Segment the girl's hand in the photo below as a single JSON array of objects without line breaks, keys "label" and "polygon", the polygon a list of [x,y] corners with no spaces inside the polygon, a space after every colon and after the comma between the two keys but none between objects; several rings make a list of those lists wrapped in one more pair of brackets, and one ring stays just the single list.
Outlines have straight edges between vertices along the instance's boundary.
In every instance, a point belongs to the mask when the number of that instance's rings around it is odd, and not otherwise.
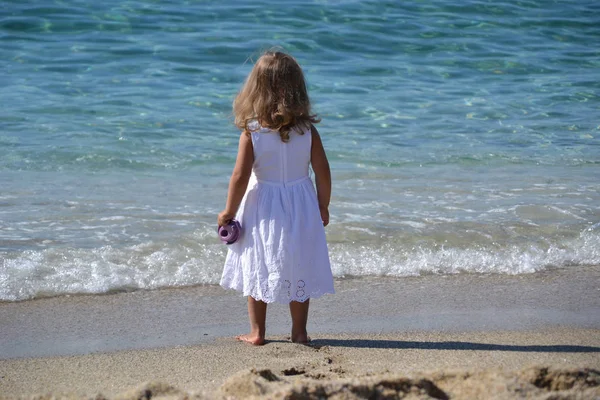
[{"label": "girl's hand", "polygon": [[235,216],[234,214],[230,213],[229,213],[225,210],[218,215],[218,226],[226,226]]},{"label": "girl's hand", "polygon": [[323,224],[323,226],[327,226],[329,222],[329,214],[328,207],[320,207],[320,211],[321,217]]}]

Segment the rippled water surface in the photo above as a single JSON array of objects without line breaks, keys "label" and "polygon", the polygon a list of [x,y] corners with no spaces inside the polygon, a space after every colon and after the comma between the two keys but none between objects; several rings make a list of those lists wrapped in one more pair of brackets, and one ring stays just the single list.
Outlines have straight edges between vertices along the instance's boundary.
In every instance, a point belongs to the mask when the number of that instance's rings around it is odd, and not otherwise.
[{"label": "rippled water surface", "polygon": [[327,230],[335,276],[389,275],[398,276],[426,273],[525,273],[556,267],[571,268],[600,263],[600,15],[597,1],[451,1],[405,2],[359,1],[288,1],[284,3],[248,1],[21,1],[3,1],[0,15],[0,300],[17,300],[70,293],[94,293],[218,282],[226,249],[215,237],[215,215],[224,205],[227,183],[236,155],[238,133],[231,123],[231,102],[260,51],[277,45],[293,54],[303,66],[334,176],[332,221]]}]

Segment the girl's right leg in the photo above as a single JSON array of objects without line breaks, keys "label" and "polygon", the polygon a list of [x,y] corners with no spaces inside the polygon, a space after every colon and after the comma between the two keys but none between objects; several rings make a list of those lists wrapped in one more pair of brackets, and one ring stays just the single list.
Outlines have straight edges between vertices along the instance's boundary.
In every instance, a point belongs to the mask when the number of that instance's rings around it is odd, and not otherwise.
[{"label": "girl's right leg", "polygon": [[309,307],[309,303],[310,299],[308,299],[304,302],[291,301],[289,305],[292,321],[292,326],[291,341],[295,343],[300,343],[304,344],[308,343],[310,339],[307,334],[307,330],[306,328],[307,324]]},{"label": "girl's right leg", "polygon": [[266,322],[267,303],[256,300],[250,296],[248,296],[248,312],[250,323],[250,334],[242,335],[236,337],[238,340],[250,343],[254,345],[261,345],[265,344]]}]

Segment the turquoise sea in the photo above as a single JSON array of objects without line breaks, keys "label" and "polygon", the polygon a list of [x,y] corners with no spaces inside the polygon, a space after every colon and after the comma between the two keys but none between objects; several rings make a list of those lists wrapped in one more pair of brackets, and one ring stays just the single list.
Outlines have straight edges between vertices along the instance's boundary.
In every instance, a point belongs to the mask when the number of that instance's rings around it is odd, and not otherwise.
[{"label": "turquoise sea", "polygon": [[314,108],[323,121],[318,125],[331,163],[334,183],[328,238],[334,274],[338,277],[471,273],[519,274],[564,267],[575,273],[580,266],[600,264],[600,3],[594,0],[536,1],[435,0],[429,1],[275,1],[7,0],[0,3],[0,280],[0,300],[13,301],[50,296],[218,283],[226,250],[215,235],[216,214],[223,208],[239,135],[231,119],[231,102],[261,51],[276,46],[293,54],[304,68]]}]

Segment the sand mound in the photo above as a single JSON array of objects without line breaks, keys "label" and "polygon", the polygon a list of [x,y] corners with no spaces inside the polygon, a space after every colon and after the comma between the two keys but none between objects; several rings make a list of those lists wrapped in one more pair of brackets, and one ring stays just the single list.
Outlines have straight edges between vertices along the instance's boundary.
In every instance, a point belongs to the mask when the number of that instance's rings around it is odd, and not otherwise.
[{"label": "sand mound", "polygon": [[[154,382],[145,384],[114,397],[113,400],[163,400],[252,399],[328,399],[343,400],[366,399],[511,399],[577,400],[600,399],[600,371],[587,368],[577,369],[562,369],[543,367],[535,367],[519,371],[487,370],[476,372],[455,371],[451,372],[436,372],[406,376],[391,374],[332,379],[311,376],[300,369],[292,368],[277,374],[268,369],[258,370],[254,369],[242,371],[227,379],[215,393],[188,393],[164,383]],[[41,396],[33,396],[28,398],[39,400],[62,399],[74,399],[78,397],[48,394]],[[92,398],[96,400],[110,400],[100,394]]]},{"label": "sand mound", "polygon": [[600,372],[592,369],[579,369],[569,370],[538,367],[514,372],[498,370],[490,370],[478,372],[466,372],[436,373],[408,376],[400,376],[396,374],[360,377],[332,380],[322,380],[302,377],[301,374],[291,376],[279,376],[268,370],[252,370],[242,372],[228,379],[220,389],[220,394],[227,398],[296,399],[319,399],[323,398],[338,399],[468,399],[481,398],[508,399],[520,398],[535,399],[591,399],[600,398]]}]

